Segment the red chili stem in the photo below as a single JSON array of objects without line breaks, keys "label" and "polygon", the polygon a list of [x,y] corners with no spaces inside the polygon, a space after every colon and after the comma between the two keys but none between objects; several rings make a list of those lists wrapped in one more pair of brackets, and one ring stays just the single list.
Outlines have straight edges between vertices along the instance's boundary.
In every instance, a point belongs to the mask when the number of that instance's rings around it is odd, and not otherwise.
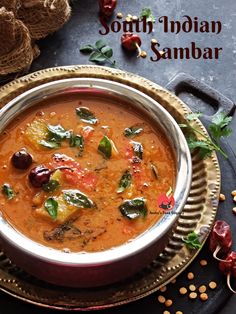
[{"label": "red chili stem", "polygon": [[142,51],[140,47],[136,41],[135,45],[138,51],[138,55],[137,57],[138,59],[141,55]]},{"label": "red chili stem", "polygon": [[230,263],[232,261],[228,260],[224,260],[217,257],[218,252],[220,251],[222,247],[219,245],[218,245],[213,253],[213,257],[218,261],[226,263]]},{"label": "red chili stem", "polygon": [[231,279],[231,275],[230,271],[227,275],[227,283],[228,287],[232,293],[236,294],[236,292],[231,286],[231,281],[230,283]]}]

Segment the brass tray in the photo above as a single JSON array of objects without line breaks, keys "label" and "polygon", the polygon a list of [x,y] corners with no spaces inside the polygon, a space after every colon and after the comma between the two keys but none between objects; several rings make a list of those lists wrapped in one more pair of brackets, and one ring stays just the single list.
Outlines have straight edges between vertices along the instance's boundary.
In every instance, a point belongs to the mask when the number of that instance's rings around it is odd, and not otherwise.
[{"label": "brass tray", "polygon": [[[4,254],[0,252],[0,290],[24,301],[44,307],[65,310],[97,310],[116,306],[128,303],[144,297],[158,290],[161,286],[165,285],[172,280],[186,268],[198,254],[200,250],[190,251],[183,245],[182,238],[192,231],[200,232],[202,243],[206,241],[217,211],[220,188],[220,170],[218,161],[215,154],[206,160],[200,160],[197,154],[192,154],[193,172],[192,184],[188,200],[165,249],[150,265],[134,276],[124,281],[112,285],[99,288],[83,289],[63,288],[45,283],[27,274],[12,264]],[[0,88],[0,107],[4,106],[9,101],[23,92],[46,82],[73,77],[89,77],[106,79],[119,82],[142,91],[156,100],[179,122],[184,123],[186,114],[191,111],[180,99],[163,88],[152,82],[136,75],[119,70],[96,66],[70,66],[64,67],[51,68],[33,73],[18,79]],[[197,126],[206,134],[206,130],[200,121],[196,121]]]}]

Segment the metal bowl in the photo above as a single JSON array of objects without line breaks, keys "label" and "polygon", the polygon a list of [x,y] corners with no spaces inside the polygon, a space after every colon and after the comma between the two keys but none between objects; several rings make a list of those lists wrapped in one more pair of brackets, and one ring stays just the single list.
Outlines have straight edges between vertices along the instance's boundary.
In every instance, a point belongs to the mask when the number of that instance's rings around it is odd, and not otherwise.
[{"label": "metal bowl", "polygon": [[157,102],[143,93],[135,89],[119,83],[101,79],[83,78],[61,80],[48,83],[32,89],[15,98],[0,110],[0,131],[4,130],[7,125],[21,113],[38,103],[43,99],[66,93],[79,93],[85,91],[93,94],[112,97],[130,103],[138,112],[142,112],[153,121],[153,125],[162,130],[168,139],[174,153],[176,162],[176,184],[174,193],[175,203],[174,211],[164,216],[154,225],[145,232],[129,242],[122,245],[102,252],[88,253],[67,253],[44,246],[26,237],[10,225],[4,218],[0,215],[0,242],[3,249],[11,260],[20,267],[35,276],[45,281],[59,285],[75,287],[92,287],[110,284],[128,277],[137,272],[150,263],[162,250],[167,243],[172,229],[187,200],[191,184],[192,166],[190,153],[184,135],[176,122],[168,112]]}]

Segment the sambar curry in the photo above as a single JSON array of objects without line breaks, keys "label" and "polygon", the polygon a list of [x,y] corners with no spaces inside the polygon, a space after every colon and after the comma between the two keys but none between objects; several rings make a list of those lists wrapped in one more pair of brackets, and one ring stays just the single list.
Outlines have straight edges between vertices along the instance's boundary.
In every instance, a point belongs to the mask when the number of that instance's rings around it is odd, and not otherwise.
[{"label": "sambar curry", "polygon": [[157,199],[159,195],[174,187],[176,174],[174,157],[167,138],[140,113],[136,113],[130,105],[120,104],[118,100],[82,93],[83,94],[65,95],[44,100],[12,121],[0,136],[0,183],[2,191],[0,195],[0,208],[6,220],[16,229],[29,238],[44,245],[69,252],[92,252],[105,250],[126,243],[144,232],[159,220],[163,212],[158,207]]}]

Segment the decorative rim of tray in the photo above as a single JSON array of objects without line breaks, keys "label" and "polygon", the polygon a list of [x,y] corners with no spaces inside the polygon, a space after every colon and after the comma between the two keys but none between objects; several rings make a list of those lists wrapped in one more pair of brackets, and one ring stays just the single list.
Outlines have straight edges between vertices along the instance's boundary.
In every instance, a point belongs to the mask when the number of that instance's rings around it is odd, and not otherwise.
[{"label": "decorative rim of tray", "polygon": [[[187,202],[179,218],[167,245],[164,250],[150,265],[134,276],[124,281],[105,287],[85,289],[77,289],[55,286],[41,281],[24,272],[12,264],[4,254],[0,252],[0,290],[24,301],[44,307],[65,310],[79,310],[83,311],[103,309],[129,303],[149,295],[168,283],[183,271],[196,257],[200,250],[190,251],[183,244],[182,238],[194,230],[201,234],[202,244],[206,241],[216,215],[220,190],[221,175],[217,157],[214,152],[211,157],[205,160],[200,160],[197,154],[192,154],[193,174],[191,188]],[[76,77],[85,77],[100,78],[118,82],[135,88],[150,96],[157,101],[179,122],[184,123],[186,114],[192,111],[177,97],[162,87],[140,76],[120,70],[97,66],[82,65],[50,68],[33,73],[15,80],[0,88],[0,103],[1,107],[20,94],[36,86],[52,81]],[[200,121],[196,120],[196,124],[204,134],[208,133]]]}]

